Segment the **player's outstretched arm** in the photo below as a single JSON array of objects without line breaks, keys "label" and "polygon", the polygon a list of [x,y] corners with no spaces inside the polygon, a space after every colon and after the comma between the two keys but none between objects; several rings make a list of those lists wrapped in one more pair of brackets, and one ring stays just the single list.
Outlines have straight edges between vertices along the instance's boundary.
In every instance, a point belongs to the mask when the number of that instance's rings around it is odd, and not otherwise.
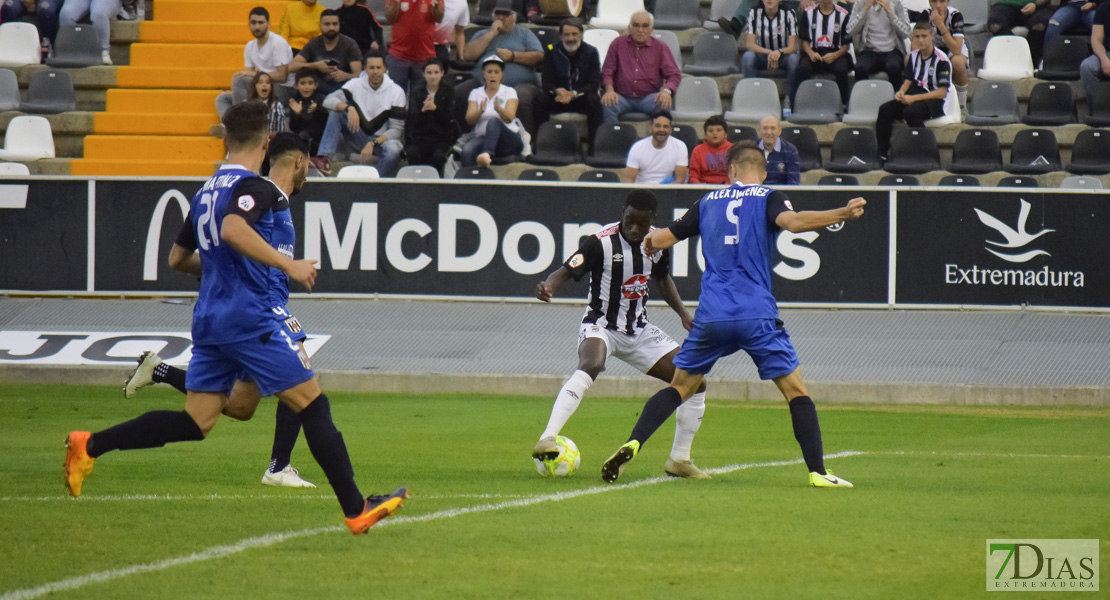
[{"label": "player's outstretched arm", "polygon": [[197,276],[201,276],[201,267],[199,254],[197,254],[195,250],[191,250],[177,244],[174,244],[168,256],[168,263],[171,268],[179,271]]},{"label": "player's outstretched arm", "polygon": [[679,241],[669,228],[663,228],[650,231],[645,237],[643,243],[644,252],[649,255],[659,251],[665,250],[673,246]]},{"label": "player's outstretched arm", "polygon": [[852,198],[844,208],[822,211],[806,211],[794,212],[788,211],[779,214],[775,221],[780,228],[794,233],[798,233],[817,230],[840,222],[857,219],[862,216],[866,202],[863,198]]},{"label": "player's outstretched arm", "polygon": [[570,271],[564,266],[560,266],[557,270],[553,271],[546,279],[538,284],[535,290],[535,296],[540,300],[549,303],[552,297],[571,276]]},{"label": "player's outstretched arm", "polygon": [[247,257],[285,272],[289,277],[305,286],[306,290],[311,291],[316,277],[316,260],[293,260],[281,254],[268,243],[238,214],[230,214],[224,217],[221,226],[221,239],[229,244],[233,249]]},{"label": "player's outstretched arm", "polygon": [[683,327],[688,331],[692,330],[693,322],[693,317],[689,313],[684,305],[676,286],[670,274],[660,278],[655,278],[661,296],[665,301],[676,313],[680,317]]}]

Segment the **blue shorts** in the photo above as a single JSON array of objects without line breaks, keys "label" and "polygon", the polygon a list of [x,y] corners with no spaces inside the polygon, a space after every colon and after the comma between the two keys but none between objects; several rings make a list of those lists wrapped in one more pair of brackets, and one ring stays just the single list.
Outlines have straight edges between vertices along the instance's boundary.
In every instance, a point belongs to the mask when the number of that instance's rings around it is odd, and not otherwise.
[{"label": "blue shorts", "polygon": [[[303,343],[307,338],[306,334],[296,318],[289,313],[285,307],[276,307],[271,309],[275,316],[275,322],[281,325],[294,342],[299,342]],[[252,377],[245,370],[241,370],[237,375],[237,379],[241,381],[248,382],[252,381]],[[229,388],[226,392],[230,395],[231,391]]]},{"label": "blue shorts", "polygon": [[700,323],[695,319],[693,329],[683,343],[674,360],[675,366],[693,374],[705,375],[710,371],[717,360],[741,350],[745,350],[756,364],[761,380],[769,380],[789,374],[799,367],[799,361],[783,323],[777,319],[765,319],[724,321]]},{"label": "blue shorts", "polygon": [[290,389],[315,377],[306,353],[279,322],[274,322],[274,330],[251,339],[222,345],[194,346],[186,377],[186,387],[189,391],[227,393],[238,379],[255,381],[263,398]]}]

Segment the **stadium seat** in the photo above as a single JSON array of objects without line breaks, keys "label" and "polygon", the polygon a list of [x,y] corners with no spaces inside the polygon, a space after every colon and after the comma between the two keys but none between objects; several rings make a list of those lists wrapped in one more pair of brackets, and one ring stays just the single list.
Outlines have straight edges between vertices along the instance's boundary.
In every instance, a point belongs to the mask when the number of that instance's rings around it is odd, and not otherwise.
[{"label": "stadium seat", "polygon": [[959,133],[953,147],[953,160],[946,170],[958,174],[982,174],[1002,170],[1002,154],[998,135],[993,130],[983,129],[966,129]]},{"label": "stadium seat", "polygon": [[964,17],[965,23],[965,42],[967,36],[987,31],[987,24],[989,7],[989,3],[982,0],[951,0],[950,6],[958,9]]},{"label": "stadium seat", "polygon": [[455,173],[454,179],[496,179],[496,175],[492,170],[487,167],[463,167]]},{"label": "stadium seat", "polygon": [[43,117],[35,116],[19,116],[14,118],[9,122],[5,135],[4,149],[0,149],[0,160],[7,161],[30,161],[55,157],[55,147],[51,127],[49,121]]},{"label": "stadium seat", "polygon": [[1106,127],[1110,126],[1110,82],[1101,82],[1098,87],[1093,101],[1089,98],[1086,99],[1089,109],[1089,115],[1084,117],[1083,122],[1088,125],[1094,127]]},{"label": "stadium seat", "polygon": [[979,179],[973,176],[957,175],[948,175],[943,177],[942,177],[938,184],[940,186],[976,187],[980,186]]},{"label": "stadium seat", "polygon": [[842,108],[839,89],[833,81],[819,79],[809,79],[801,83],[797,91],[792,115],[787,119],[792,123],[807,125],[816,125],[833,123],[841,120]]},{"label": "stadium seat", "polygon": [[1060,82],[1044,82],[1034,86],[1030,94],[1027,114],[1023,117],[1022,122],[1028,125],[1041,126],[1057,126],[1077,122],[1074,94],[1069,84]]},{"label": "stadium seat", "polygon": [[79,68],[98,65],[102,65],[101,47],[96,29],[89,25],[68,25],[59,28],[53,50],[53,55],[46,60],[46,64],[53,67],[66,68]]},{"label": "stadium seat", "polygon": [[748,126],[738,125],[736,126],[729,126],[727,130],[727,138],[729,142],[736,143],[740,141],[747,140],[758,142],[760,138],[758,131],[754,127]]},{"label": "stadium seat", "polygon": [[20,104],[20,110],[27,113],[42,114],[56,114],[76,110],[76,102],[74,86],[72,80],[66,71],[53,69],[36,71],[31,75],[27,95],[27,101]]},{"label": "stadium seat", "polygon": [[842,118],[843,123],[850,125],[858,125],[874,127],[877,121],[879,107],[884,103],[893,99],[894,95],[894,89],[890,82],[883,80],[868,79],[854,83],[850,96],[847,113]]},{"label": "stadium seat", "polygon": [[586,159],[586,164],[593,167],[602,168],[622,168],[626,166],[628,153],[633,144],[639,139],[637,131],[635,126],[627,123],[613,123],[599,126],[595,139],[593,155]]},{"label": "stadium seat", "polygon": [[672,30],[682,30],[701,27],[702,21],[700,17],[700,0],[666,0],[656,3],[654,11],[654,25],[655,29]]},{"label": "stadium seat", "polygon": [[13,162],[4,162],[0,164],[0,177],[17,177],[30,175],[29,169],[25,164]]},{"label": "stadium seat", "polygon": [[548,121],[539,126],[536,138],[536,152],[527,158],[529,163],[541,165],[563,166],[581,162],[580,149],[580,139],[578,129],[573,123],[556,121]]},{"label": "stadium seat", "polygon": [[37,26],[30,23],[22,22],[10,22],[0,25],[0,68],[14,68],[41,63],[41,50]]},{"label": "stadium seat", "polygon": [[1049,129],[1023,129],[1016,134],[1011,147],[1011,156],[1010,163],[1004,167],[1006,172],[1017,175],[1036,175],[1061,170],[1061,160],[1056,135]]},{"label": "stadium seat", "polygon": [[887,186],[891,187],[898,186],[919,186],[920,184],[919,180],[915,177],[911,175],[886,175],[878,181],[877,185],[882,186]]},{"label": "stadium seat", "polygon": [[596,170],[584,171],[579,175],[578,180],[580,182],[607,183],[621,183],[620,178],[618,174],[611,171]]},{"label": "stadium seat", "polygon": [[546,51],[550,50],[553,46],[561,40],[561,39],[558,29],[553,27],[532,27],[530,30],[539,40],[542,46]]},{"label": "stadium seat", "polygon": [[454,88],[456,88],[460,85],[468,82],[473,79],[473,75],[471,71],[453,71],[444,75],[444,80]]},{"label": "stadium seat", "polygon": [[710,77],[684,77],[680,83],[674,99],[674,105],[671,110],[672,115],[675,120],[688,121],[702,121],[711,116],[722,114],[722,106],[720,92],[716,80]]},{"label": "stadium seat", "polygon": [[993,36],[988,43],[984,54],[982,66],[978,71],[977,75],[979,79],[994,81],[1013,81],[1033,77],[1034,71],[1028,42],[1022,37],[1014,35]]},{"label": "stadium seat", "polygon": [[702,141],[694,126],[686,125],[674,124],[671,135],[685,144],[688,150],[688,154],[692,152],[694,148]]},{"label": "stadium seat", "polygon": [[712,0],[710,7],[708,20],[704,21],[701,26],[706,30],[715,32],[722,31],[717,21],[720,17],[731,19],[735,14],[741,3],[747,0]]},{"label": "stadium seat", "polygon": [[728,122],[753,123],[758,123],[765,117],[769,115],[780,116],[782,111],[777,85],[773,80],[762,78],[745,78],[738,82],[733,92],[730,110],[723,115]]},{"label": "stadium seat", "polygon": [[629,123],[612,123],[599,126],[595,139],[593,153],[585,159],[587,165],[599,168],[614,168],[626,166],[627,155],[631,147],[639,138],[636,126]]},{"label": "stadium seat", "polygon": [[[614,29],[587,29],[583,34],[583,41],[593,46],[598,50],[600,65],[604,66],[609,46],[613,40],[620,37],[620,33]],[[628,20],[626,19],[622,27],[628,27]]]},{"label": "stadium seat", "polygon": [[941,169],[939,150],[936,138],[932,131],[927,128],[907,128],[899,130],[892,135],[890,159],[883,165],[883,169],[889,172],[899,174],[918,174]]},{"label": "stadium seat", "polygon": [[1103,175],[1110,174],[1110,130],[1088,129],[1078,133],[1072,146],[1071,155],[1071,160],[1066,169],[1069,173],[1084,175]]},{"label": "stadium seat", "polygon": [[836,132],[832,145],[830,159],[825,163],[824,168],[835,173],[860,173],[881,169],[878,152],[877,140],[873,130],[865,128],[844,128]]},{"label": "stadium seat", "polygon": [[0,111],[18,110],[21,103],[21,98],[18,79],[14,71],[7,69],[0,69]]},{"label": "stadium seat", "polygon": [[851,175],[837,175],[832,174],[821,177],[817,184],[819,186],[858,186],[859,182],[857,178]]},{"label": "stadium seat", "polygon": [[375,180],[380,178],[380,174],[375,167],[366,165],[349,165],[341,168],[336,176],[337,179],[356,180]]},{"label": "stadium seat", "polygon": [[969,113],[965,118],[966,124],[976,126],[996,126],[1016,123],[1020,122],[1018,111],[1018,100],[1014,89],[1011,84],[1003,82],[981,82],[969,99]]},{"label": "stadium seat", "polygon": [[1043,80],[1072,81],[1080,79],[1079,64],[1090,55],[1089,45],[1084,41],[1072,37],[1058,36],[1045,47],[1043,55],[1043,68],[1036,72],[1036,77]]},{"label": "stadium seat", "polygon": [[440,174],[434,167],[423,165],[406,165],[398,170],[395,179],[435,180],[440,179]]},{"label": "stadium seat", "polygon": [[781,137],[795,146],[798,150],[800,158],[800,171],[806,171],[822,168],[822,159],[819,140],[815,130],[808,127],[783,127]]},{"label": "stadium seat", "polygon": [[517,179],[520,181],[560,181],[561,179],[559,175],[556,171],[549,169],[539,169],[529,168],[521,172]]},{"label": "stadium seat", "polygon": [[1098,178],[1086,176],[1069,176],[1062,180],[1059,186],[1062,189],[1089,189],[1096,190],[1105,188],[1102,183]]},{"label": "stadium seat", "polygon": [[1040,187],[1039,182],[1033,177],[1008,176],[1001,178],[995,187],[1036,188]]},{"label": "stadium seat", "polygon": [[674,31],[660,30],[655,30],[652,35],[656,39],[661,41],[666,44],[672,55],[679,70],[683,70],[683,61],[680,43],[678,39],[677,35]]},{"label": "stadium seat", "polygon": [[590,20],[589,25],[595,28],[605,28],[619,30],[623,30],[628,27],[632,14],[646,9],[643,0],[597,0],[596,15]]},{"label": "stadium seat", "polygon": [[691,75],[715,77],[739,73],[741,70],[736,38],[721,32],[704,32],[698,36],[694,43],[692,61],[683,67],[684,72]]}]

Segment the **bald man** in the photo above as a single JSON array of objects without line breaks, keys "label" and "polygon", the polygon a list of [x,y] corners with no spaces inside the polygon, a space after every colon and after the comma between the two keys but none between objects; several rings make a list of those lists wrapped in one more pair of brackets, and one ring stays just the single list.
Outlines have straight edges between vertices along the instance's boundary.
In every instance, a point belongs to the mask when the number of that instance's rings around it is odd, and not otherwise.
[{"label": "bald man", "polygon": [[798,149],[789,142],[780,137],[782,129],[779,119],[771,114],[761,120],[759,129],[760,139],[758,146],[764,153],[767,164],[767,175],[765,185],[800,185],[800,159]]}]

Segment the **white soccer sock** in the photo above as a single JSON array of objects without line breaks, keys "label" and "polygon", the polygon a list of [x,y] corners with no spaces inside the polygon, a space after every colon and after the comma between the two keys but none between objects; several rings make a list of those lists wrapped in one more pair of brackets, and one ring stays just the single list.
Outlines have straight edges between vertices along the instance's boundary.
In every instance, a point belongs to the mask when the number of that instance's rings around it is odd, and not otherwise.
[{"label": "white soccer sock", "polygon": [[552,436],[557,436],[563,427],[576,410],[582,398],[594,381],[585,371],[576,370],[566,382],[557,396],[546,428],[540,439]]},{"label": "white soccer sock", "polygon": [[965,84],[964,86],[956,85],[955,87],[958,100],[961,110],[966,110],[967,102],[967,87]]},{"label": "white soccer sock", "polygon": [[695,394],[685,401],[676,411],[676,428],[670,458],[675,461],[690,460],[690,455],[693,439],[700,427],[705,410],[705,391]]}]

